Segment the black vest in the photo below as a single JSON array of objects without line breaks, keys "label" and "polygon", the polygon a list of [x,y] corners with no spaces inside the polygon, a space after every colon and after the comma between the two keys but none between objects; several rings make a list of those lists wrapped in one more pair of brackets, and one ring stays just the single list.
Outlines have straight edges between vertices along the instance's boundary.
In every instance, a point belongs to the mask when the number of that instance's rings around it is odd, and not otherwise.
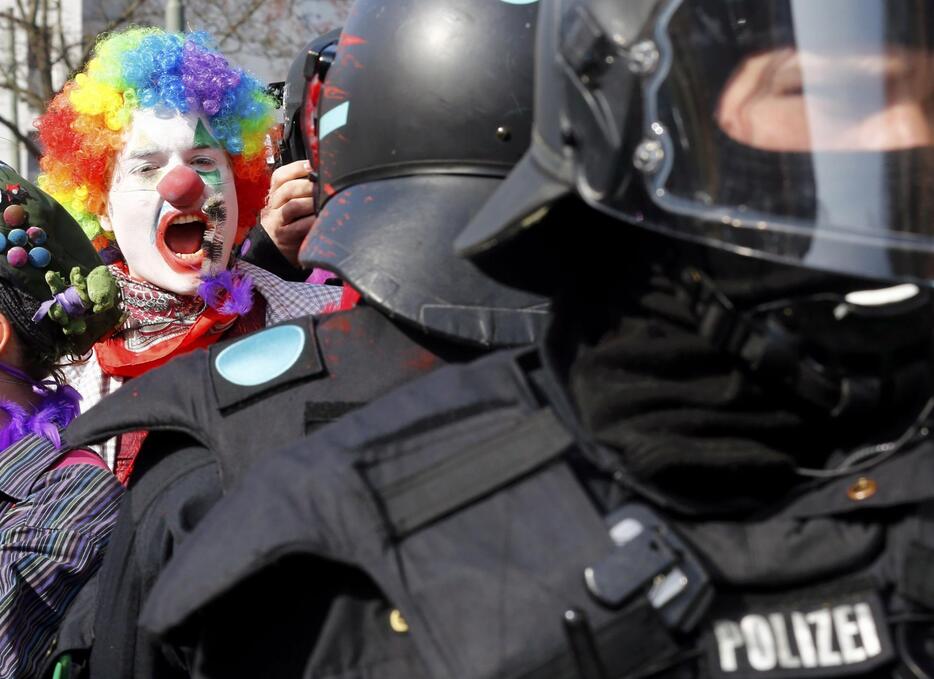
[{"label": "black vest", "polygon": [[[625,469],[609,470],[626,500],[609,511],[601,510],[579,469],[614,459],[612,453],[587,444],[555,384],[536,366],[534,352],[499,353],[469,366],[449,366],[394,392],[271,458],[209,515],[161,575],[140,621],[157,633],[231,640],[243,619],[211,616],[211,611],[245,611],[239,596],[276,570],[271,561],[306,556],[309,569],[295,572],[290,591],[337,590],[357,578],[371,583],[372,605],[349,607],[322,599],[322,609],[305,612],[314,627],[285,629],[276,637],[284,644],[314,634],[304,676],[457,679],[611,679],[648,676],[721,677],[921,676],[932,667],[925,645],[934,607],[934,445],[925,442],[865,472],[813,483],[754,520],[732,520],[690,512],[628,478]],[[202,642],[198,676],[209,677],[224,653],[236,663],[237,649]],[[276,647],[260,649],[274,663]]]},{"label": "black vest", "polygon": [[392,389],[451,360],[464,361],[478,354],[479,350],[435,340],[419,332],[404,330],[374,309],[362,305],[350,311],[321,317],[308,316],[287,322],[180,357],[133,380],[75,421],[66,432],[66,440],[85,447],[128,432],[149,430],[150,438],[140,451],[143,456],[159,456],[158,433],[184,434],[216,455],[225,491],[233,486],[244,470],[267,453],[306,436],[309,432]]},{"label": "black vest", "polygon": [[[405,382],[452,361],[468,361],[483,350],[405,329],[370,307],[361,305],[350,311],[325,316],[300,318],[175,359],[166,365],[134,379],[72,423],[64,438],[87,446],[124,433],[143,430],[151,432],[140,451],[130,482],[131,490],[146,471],[170,455],[154,478],[179,482],[172,468],[187,468],[190,451],[202,445],[215,460],[222,488],[200,489],[195,505],[210,503],[234,487],[249,467],[276,449],[305,437],[309,432]],[[120,526],[112,539],[101,573],[117,573],[116,578],[87,589],[69,613],[60,632],[58,652],[71,654],[76,663],[83,663],[95,636],[107,642],[94,650],[94,675],[121,676],[133,665],[134,676],[152,676],[147,666],[160,649],[137,647],[136,658],[125,657],[137,631],[132,625],[144,586],[113,582],[124,577],[122,560],[134,552],[133,537],[135,529],[157,541],[169,539],[156,528],[138,525],[131,507],[149,505],[146,494],[154,490],[153,482],[128,495]],[[145,562],[150,572],[162,564]],[[133,592],[126,600],[124,589]]]}]

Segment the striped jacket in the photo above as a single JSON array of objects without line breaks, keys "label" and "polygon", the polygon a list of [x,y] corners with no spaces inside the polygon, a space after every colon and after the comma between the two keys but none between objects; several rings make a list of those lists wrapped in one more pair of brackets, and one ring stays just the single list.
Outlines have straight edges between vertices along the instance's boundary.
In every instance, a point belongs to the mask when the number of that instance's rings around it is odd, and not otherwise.
[{"label": "striped jacket", "polygon": [[98,566],[115,520],[123,488],[107,470],[92,464],[55,465],[63,453],[46,440],[30,435],[0,453],[0,679],[37,677],[54,643],[57,627],[66,608],[81,587]]}]

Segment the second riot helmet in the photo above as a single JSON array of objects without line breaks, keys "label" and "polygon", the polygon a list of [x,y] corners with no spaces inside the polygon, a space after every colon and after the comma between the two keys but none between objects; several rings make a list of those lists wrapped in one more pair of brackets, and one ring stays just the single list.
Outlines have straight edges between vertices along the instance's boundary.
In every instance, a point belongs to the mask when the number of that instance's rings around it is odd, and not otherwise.
[{"label": "second riot helmet", "polygon": [[534,340],[548,315],[544,299],[494,282],[453,253],[453,240],[530,146],[533,48],[538,3],[478,2],[471,0],[400,0],[391,3],[357,0],[336,45],[321,50],[305,73],[310,79],[306,138],[318,182],[319,216],[301,251],[302,264],[334,270],[374,305],[425,330],[481,345],[515,345]]}]

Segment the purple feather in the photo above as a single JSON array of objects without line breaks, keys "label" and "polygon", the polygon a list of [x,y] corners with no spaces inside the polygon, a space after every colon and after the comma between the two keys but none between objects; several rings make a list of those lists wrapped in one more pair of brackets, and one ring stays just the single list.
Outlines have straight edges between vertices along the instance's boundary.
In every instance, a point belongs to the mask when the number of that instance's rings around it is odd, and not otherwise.
[{"label": "purple feather", "polygon": [[248,313],[252,309],[253,303],[253,279],[248,275],[225,270],[212,277],[205,278],[198,288],[198,295],[202,297],[208,306],[222,314],[242,316]]},{"label": "purple feather", "polygon": [[0,370],[20,381],[31,385],[34,393],[42,398],[40,403],[31,413],[21,405],[12,401],[0,399],[0,413],[5,414],[8,421],[0,430],[0,450],[4,449],[30,433],[48,440],[57,447],[61,447],[60,428],[64,428],[80,414],[80,405],[81,395],[72,386],[59,384],[52,379],[37,381],[18,368],[0,362]]},{"label": "purple feather", "polygon": [[61,440],[59,430],[59,426],[65,426],[58,419],[60,413],[54,408],[42,407],[31,416],[28,420],[27,426],[29,432],[39,437],[45,438],[54,444],[57,448],[61,448]]},{"label": "purple feather", "polygon": [[56,389],[48,393],[35,413],[29,420],[28,426],[30,432],[48,439],[58,447],[62,446],[58,428],[64,428],[80,414],[80,407],[79,403],[82,397],[74,388],[68,385],[59,385]]},{"label": "purple feather", "polygon": [[4,450],[11,445],[22,438],[27,432],[27,422],[28,416],[26,410],[18,404],[5,399],[0,399],[0,413],[6,415],[7,421],[0,430],[0,450]]}]

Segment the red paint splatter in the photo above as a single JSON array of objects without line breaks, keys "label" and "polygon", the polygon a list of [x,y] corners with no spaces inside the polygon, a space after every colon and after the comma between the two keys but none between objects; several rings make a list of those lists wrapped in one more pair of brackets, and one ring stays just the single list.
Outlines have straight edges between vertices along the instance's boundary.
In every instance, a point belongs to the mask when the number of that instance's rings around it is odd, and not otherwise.
[{"label": "red paint splatter", "polygon": [[332,184],[326,183],[323,186],[324,191],[329,195],[327,196],[333,196],[336,192]]},{"label": "red paint splatter", "polygon": [[348,95],[347,91],[335,85],[331,85],[325,84],[323,88],[323,95],[326,100],[337,100],[342,101],[347,99]]},{"label": "red paint splatter", "polygon": [[347,335],[351,333],[353,326],[349,318],[345,314],[340,316],[336,316],[328,321],[328,326],[333,328],[342,334]]},{"label": "red paint splatter", "polygon": [[339,41],[339,46],[344,47],[367,44],[367,41],[363,38],[359,36],[344,33],[341,37]]},{"label": "red paint splatter", "polygon": [[406,366],[416,371],[423,372],[428,372],[438,365],[438,357],[424,350],[417,350],[414,354],[406,360]]},{"label": "red paint splatter", "polygon": [[319,75],[315,75],[310,83],[308,87],[308,98],[310,99],[311,109],[316,108],[319,102],[321,93],[322,85]]},{"label": "red paint splatter", "polygon": [[349,53],[344,53],[340,59],[340,65],[343,67],[348,65],[358,70],[362,70],[364,67],[362,63],[353,55]]},{"label": "red paint splatter", "polygon": [[369,195],[364,198],[364,204],[368,204],[374,202],[375,198],[371,195]]}]

